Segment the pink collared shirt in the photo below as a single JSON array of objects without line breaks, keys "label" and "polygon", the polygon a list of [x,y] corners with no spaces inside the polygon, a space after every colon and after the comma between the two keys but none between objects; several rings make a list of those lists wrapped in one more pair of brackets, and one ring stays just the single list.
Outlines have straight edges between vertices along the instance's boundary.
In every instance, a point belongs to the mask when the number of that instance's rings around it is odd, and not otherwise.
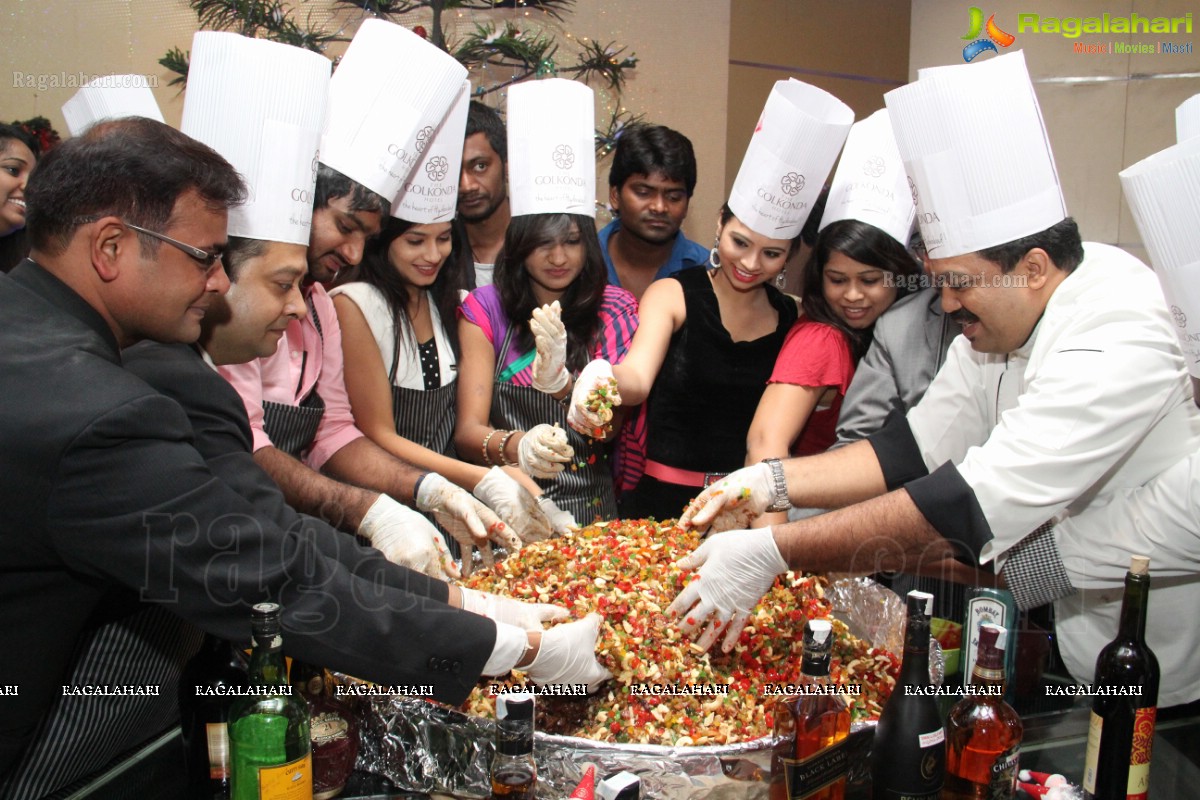
[{"label": "pink collared shirt", "polygon": [[273,444],[263,428],[263,402],[268,401],[297,407],[314,387],[326,406],[311,449],[303,459],[307,466],[319,470],[333,454],[349,443],[364,435],[354,423],[343,374],[344,367],[340,328],[332,301],[323,286],[313,283],[305,292],[320,321],[321,333],[317,331],[310,314],[289,324],[275,354],[245,364],[220,366],[218,370],[239,393],[248,413],[255,451]]}]

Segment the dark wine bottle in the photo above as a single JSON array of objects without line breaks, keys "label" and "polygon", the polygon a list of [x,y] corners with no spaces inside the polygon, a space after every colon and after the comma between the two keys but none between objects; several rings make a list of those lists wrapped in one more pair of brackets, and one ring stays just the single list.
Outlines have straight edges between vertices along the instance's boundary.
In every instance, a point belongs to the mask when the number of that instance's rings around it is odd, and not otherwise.
[{"label": "dark wine bottle", "polygon": [[194,800],[224,800],[230,796],[230,775],[227,725],[235,691],[249,685],[244,656],[226,641],[206,634],[200,651],[184,665],[179,686],[179,703],[185,766],[190,797]]},{"label": "dark wine bottle", "polygon": [[944,733],[936,699],[930,691],[929,663],[930,620],[933,596],[926,592],[912,591],[907,594],[907,618],[904,650],[900,678],[882,712],[875,731],[871,760],[873,796],[876,800],[937,800],[943,785],[946,753]]},{"label": "dark wine bottle", "polygon": [[254,606],[252,620],[253,644],[249,669],[251,686],[247,694],[236,699],[230,711],[229,732],[233,800],[312,800],[312,766],[308,706],[287,682],[286,665],[282,650],[280,607],[277,603],[261,603]]},{"label": "dark wine bottle", "polygon": [[1148,795],[1151,749],[1155,725],[1160,674],[1158,662],[1145,640],[1150,577],[1148,556],[1133,556],[1126,581],[1117,637],[1101,650],[1097,660],[1094,687],[1098,692],[1093,699],[1083,779],[1084,796],[1090,800],[1146,800]]}]

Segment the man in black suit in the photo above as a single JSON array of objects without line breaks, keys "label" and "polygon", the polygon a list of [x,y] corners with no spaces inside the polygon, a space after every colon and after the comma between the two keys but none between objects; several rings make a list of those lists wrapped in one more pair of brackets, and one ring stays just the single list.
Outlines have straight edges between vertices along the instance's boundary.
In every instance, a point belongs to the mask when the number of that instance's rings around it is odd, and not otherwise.
[{"label": "man in black suit", "polygon": [[194,444],[193,423],[179,405],[121,367],[121,350],[140,341],[195,342],[205,313],[229,285],[218,259],[226,244],[226,211],[244,196],[240,177],[217,153],[158,122],[129,118],[100,124],[55,149],[42,161],[26,192],[32,257],[0,281],[0,311],[7,325],[0,333],[0,389],[7,398],[0,416],[0,545],[6,557],[0,567],[0,684],[17,688],[0,699],[0,776],[20,753],[39,717],[61,691],[74,644],[92,623],[107,592],[128,589],[222,639],[245,642],[249,605],[271,599],[284,605],[287,649],[295,657],[388,684],[434,684],[434,699],[460,703],[479,676],[521,665],[536,681],[594,682],[606,674],[588,655],[596,639],[593,619],[559,626],[542,634],[462,611],[457,588],[381,561],[377,554],[309,524],[286,529],[215,474]]}]

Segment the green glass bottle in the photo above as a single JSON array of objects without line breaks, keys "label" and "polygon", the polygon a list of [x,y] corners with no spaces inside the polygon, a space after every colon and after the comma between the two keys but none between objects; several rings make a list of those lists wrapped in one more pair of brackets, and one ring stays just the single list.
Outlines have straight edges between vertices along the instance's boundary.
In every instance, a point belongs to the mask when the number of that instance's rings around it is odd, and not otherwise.
[{"label": "green glass bottle", "polygon": [[230,711],[229,730],[233,800],[309,800],[313,797],[309,713],[305,699],[293,694],[288,681],[282,648],[280,606],[274,602],[255,605],[252,614],[253,647],[249,667],[250,690],[248,695],[237,698]]}]

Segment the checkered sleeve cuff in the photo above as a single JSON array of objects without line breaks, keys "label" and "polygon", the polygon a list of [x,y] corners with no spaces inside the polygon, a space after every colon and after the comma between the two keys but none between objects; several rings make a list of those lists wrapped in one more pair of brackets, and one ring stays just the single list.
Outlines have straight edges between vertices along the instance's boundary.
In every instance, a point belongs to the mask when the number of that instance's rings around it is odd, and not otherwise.
[{"label": "checkered sleeve cuff", "polygon": [[1044,605],[1075,592],[1075,588],[1071,584],[1055,539],[1052,522],[1047,522],[1022,540],[1008,552],[1008,557],[1001,571],[1008,588],[1013,594],[1017,607],[1024,610]]}]

